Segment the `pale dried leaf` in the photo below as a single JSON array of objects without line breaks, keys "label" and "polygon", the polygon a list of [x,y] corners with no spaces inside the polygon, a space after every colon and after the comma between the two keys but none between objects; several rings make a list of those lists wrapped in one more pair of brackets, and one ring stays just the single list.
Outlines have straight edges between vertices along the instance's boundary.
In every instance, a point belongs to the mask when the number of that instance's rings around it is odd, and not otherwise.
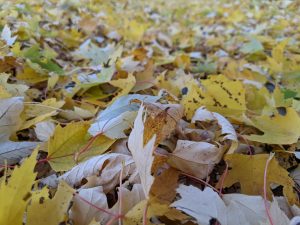
[{"label": "pale dried leaf", "polygon": [[210,174],[216,164],[221,160],[224,153],[224,149],[216,147],[215,145],[205,142],[197,142],[185,140],[178,140],[176,147],[172,154],[170,156],[168,162],[173,166],[178,169],[182,171],[203,179]]},{"label": "pale dried leaf", "polygon": [[[103,220],[103,219],[108,217],[108,215],[104,212],[98,210],[97,208],[90,205],[84,202],[76,195],[73,198],[73,203],[72,207],[70,211],[70,217],[76,225],[87,225],[91,222],[93,218],[97,221]],[[79,191],[78,195],[82,198],[96,206],[103,209],[108,210],[108,208],[107,199],[102,187],[92,187],[94,188],[82,189]]]},{"label": "pale dried leaf", "polygon": [[132,154],[138,172],[142,183],[145,195],[148,196],[151,186],[155,178],[151,175],[151,169],[154,158],[153,154],[156,135],[154,135],[148,143],[144,146],[143,142],[144,138],[144,129],[143,116],[144,106],[141,106],[138,112],[138,114],[135,120],[133,130],[132,130],[128,140],[128,146]]},{"label": "pale dried leaf", "polygon": [[86,189],[88,187],[102,186],[105,193],[110,191],[117,185],[119,181],[119,177],[122,166],[122,162],[124,162],[123,175],[125,177],[130,175],[134,173],[135,169],[134,162],[131,156],[121,154],[112,153],[108,154],[105,154],[94,157],[84,162],[79,164],[58,178],[61,180],[65,180],[69,185],[73,186],[77,186],[81,184],[82,179],[86,178],[89,182],[85,185]]}]

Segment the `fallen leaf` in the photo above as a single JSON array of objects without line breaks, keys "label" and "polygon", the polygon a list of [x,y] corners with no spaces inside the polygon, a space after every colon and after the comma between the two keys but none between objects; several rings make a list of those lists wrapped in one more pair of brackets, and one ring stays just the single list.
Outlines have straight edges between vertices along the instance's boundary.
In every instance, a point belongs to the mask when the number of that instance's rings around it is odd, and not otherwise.
[{"label": "fallen leaf", "polygon": [[8,74],[4,73],[0,73],[0,85],[4,92],[5,91],[8,95],[10,95],[5,97],[10,97],[25,96],[25,92],[30,88],[26,85],[22,84],[12,84],[8,83],[8,78],[11,76]]},{"label": "fallen leaf", "polygon": [[74,190],[68,186],[65,182],[61,182],[58,187],[57,191],[52,199],[43,199],[42,203],[40,200],[32,201],[28,207],[27,212],[27,223],[25,224],[32,225],[38,225],[43,224],[56,225],[62,222],[64,222],[66,217],[69,206],[73,197]]},{"label": "fallen leaf", "polygon": [[115,214],[119,214],[120,206],[120,197],[122,196],[121,214],[124,215],[126,215],[134,206],[140,202],[145,199],[145,197],[142,185],[140,184],[134,184],[134,185],[131,190],[126,189],[128,188],[123,187],[119,187],[118,190],[118,200],[116,204],[112,207],[111,211],[115,213]]},{"label": "fallen leaf", "polygon": [[168,163],[172,166],[184,172],[195,176],[202,179],[208,176],[211,172],[216,164],[220,162],[225,151],[225,149],[219,148],[212,144],[205,142],[199,142],[184,140],[178,140],[175,150],[169,155]]},{"label": "fallen leaf", "polygon": [[292,108],[286,108],[285,111],[286,111],[285,115],[281,115],[279,112],[275,112],[274,115],[269,116],[267,115],[263,115],[255,117],[251,120],[254,126],[260,130],[265,133],[262,135],[255,135],[253,134],[244,136],[249,140],[254,141],[271,144],[291,144],[296,143],[300,135],[300,118],[297,112]]},{"label": "fallen leaf", "polygon": [[[239,182],[241,186],[241,193],[252,195],[263,195],[264,179],[264,173],[267,160],[270,156],[267,154],[250,155],[234,154],[229,154],[225,156],[225,159],[228,163],[230,170],[229,170],[224,182],[224,187],[229,187],[235,183]],[[283,186],[283,195],[287,198],[289,203],[293,204],[297,202],[297,198],[296,197],[293,189],[294,185],[294,181],[289,177],[288,172],[279,165],[276,159],[273,158],[270,162],[268,167],[266,188],[267,186],[267,195],[270,200],[272,195],[271,188],[270,184],[277,184]],[[220,183],[219,181],[218,187],[220,187]]]},{"label": "fallen leaf", "polygon": [[232,142],[231,146],[228,152],[229,153],[233,153],[236,149],[238,145],[238,142],[237,135],[234,128],[230,122],[224,117],[218,113],[212,112],[209,111],[202,107],[198,109],[197,110],[194,115],[191,122],[194,123],[197,121],[211,121],[216,120],[221,128],[221,132],[223,136],[224,134],[223,140],[231,140]]},{"label": "fallen leaf", "polygon": [[[80,190],[78,194],[76,194],[73,198],[73,204],[71,208],[70,215],[70,219],[77,225],[88,225],[94,218],[97,222],[98,221],[104,220],[108,216],[105,212],[99,211],[96,207],[109,211],[108,209],[107,200],[105,193],[103,191],[102,187],[92,187],[94,188],[82,189]],[[83,201],[81,198],[82,198],[87,201],[97,207],[92,206]]]},{"label": "fallen leaf", "polygon": [[36,158],[38,150],[36,149],[29,158],[25,160],[23,164],[19,168],[15,168],[10,179],[8,183],[6,184],[5,180],[2,180],[0,190],[1,203],[0,206],[0,224],[10,224],[21,225],[23,222],[23,217],[26,207],[30,200],[31,196],[31,189],[36,177],[36,173],[33,172],[36,162]]},{"label": "fallen leaf", "polygon": [[38,139],[42,141],[47,141],[53,134],[55,127],[54,123],[49,121],[42,121],[44,122],[37,123],[35,128],[35,132],[37,136]]},{"label": "fallen leaf", "polygon": [[[134,162],[131,156],[120,154],[113,153],[109,154],[105,154],[93,157],[88,160],[77,165],[70,170],[59,177],[59,180],[63,180],[73,187],[81,185],[82,178],[88,181],[84,187],[87,188],[98,186],[102,186],[105,193],[111,191],[119,182],[119,176],[123,166],[123,177],[129,176],[135,173],[135,169]],[[123,161],[124,166],[122,164]]]},{"label": "fallen leaf", "polygon": [[134,100],[138,100],[149,103],[153,103],[160,98],[156,96],[144,95],[134,94],[132,95],[128,95],[122,96],[104,110],[100,112],[95,121],[89,129],[89,133],[94,136],[101,132],[108,137],[121,138],[126,137],[123,130],[130,128],[130,126],[134,121],[137,112],[139,108],[139,104],[130,101]]},{"label": "fallen leaf", "polygon": [[174,207],[178,209],[195,218],[199,224],[209,225],[212,218],[216,218],[222,225],[226,225],[227,224],[226,206],[217,193],[210,188],[206,188],[202,191],[194,186],[187,186],[181,184],[177,190],[181,197],[181,199],[176,201],[171,204],[171,207]]},{"label": "fallen leaf", "polygon": [[149,103],[144,103],[147,113],[146,120],[144,126],[145,133],[144,131],[144,144],[146,144],[152,137],[155,133],[156,137],[155,146],[156,146],[170,136],[175,129],[177,123],[183,115],[183,107],[178,104],[167,104],[153,103],[147,104]]},{"label": "fallen leaf", "polygon": [[113,80],[109,82],[112,85],[116,87],[121,88],[121,91],[117,93],[117,95],[111,100],[111,104],[112,103],[116,100],[122,96],[127,95],[135,85],[136,81],[135,77],[130,73],[127,78],[123,79]]},{"label": "fallen leaf", "polygon": [[12,33],[8,25],[5,25],[3,29],[1,34],[1,38],[7,42],[5,43],[9,46],[13,45],[13,44],[17,38],[17,36],[12,36]]},{"label": "fallen leaf", "polygon": [[134,127],[130,134],[128,141],[128,147],[132,154],[133,159],[136,165],[137,170],[139,174],[145,195],[148,196],[151,186],[155,178],[151,174],[151,169],[154,158],[153,154],[155,141],[156,139],[156,135],[152,135],[154,136],[148,141],[144,147],[144,127],[143,118],[144,106],[142,105],[139,110],[136,118],[134,123]]},{"label": "fallen leaf", "polygon": [[7,164],[10,165],[17,163],[23,158],[26,157],[31,154],[32,150],[37,146],[38,142],[15,142],[7,140],[8,141],[4,141],[0,142],[0,164],[3,165]]},{"label": "fallen leaf", "polygon": [[[83,122],[78,122],[76,123],[69,123],[66,127],[62,127],[59,125],[55,128],[53,136],[49,139],[48,144],[48,158],[51,166],[54,170],[59,171],[65,171],[70,169],[76,164],[76,154],[78,154],[77,162],[80,162],[88,158],[105,152],[114,142],[114,140],[108,138],[103,135],[97,137],[94,141],[89,144],[88,143],[89,136],[87,134],[89,127],[89,123]],[[88,148],[84,151],[83,150],[84,148]]]}]

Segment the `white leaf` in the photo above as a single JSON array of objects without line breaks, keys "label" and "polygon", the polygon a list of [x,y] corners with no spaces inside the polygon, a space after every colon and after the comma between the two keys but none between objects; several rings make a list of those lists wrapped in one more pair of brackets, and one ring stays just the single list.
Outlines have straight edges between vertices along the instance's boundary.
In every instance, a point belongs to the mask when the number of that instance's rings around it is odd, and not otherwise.
[{"label": "white leaf", "polygon": [[291,171],[290,175],[297,184],[300,185],[300,165],[298,165],[295,169]]},{"label": "white leaf", "polygon": [[38,139],[42,141],[46,141],[53,135],[55,128],[55,126],[53,122],[48,121],[45,121],[37,123],[35,129],[34,129]]},{"label": "white leaf", "polygon": [[32,151],[36,146],[38,142],[14,142],[9,140],[10,136],[17,130],[20,124],[20,115],[23,109],[23,97],[11,97],[13,98],[0,99],[0,164],[5,164],[6,161],[8,165],[14,164],[18,162],[24,157],[30,155]]},{"label": "white leaf", "polygon": [[145,196],[148,196],[151,186],[155,178],[151,175],[151,169],[154,158],[153,154],[156,135],[154,135],[148,143],[144,146],[143,142],[144,140],[143,135],[144,137],[144,129],[143,116],[144,106],[142,105],[139,110],[136,118],[134,123],[134,127],[130,134],[128,141],[128,146],[133,158],[142,183]]},{"label": "white leaf", "polygon": [[227,212],[228,224],[231,225],[238,225],[243,224],[248,225],[246,224],[253,225],[259,225],[261,221],[264,221],[266,217],[264,202],[263,198],[260,196],[251,196],[240,194],[227,194],[223,195],[223,202],[227,205]]},{"label": "white leaf", "polygon": [[0,164],[3,165],[4,165],[6,161],[8,165],[14,164],[18,162],[23,158],[26,157],[31,154],[32,150],[36,147],[38,143],[36,142],[20,142],[6,141],[4,142],[0,142]]},{"label": "white leaf", "polygon": [[0,141],[7,140],[8,140],[12,133],[16,131],[20,124],[20,115],[23,109],[23,97],[11,97],[13,98],[0,99]]},{"label": "white leaf", "polygon": [[59,179],[65,180],[69,185],[74,186],[80,185],[83,178],[87,179],[89,183],[85,184],[86,189],[88,187],[103,186],[104,193],[106,193],[115,188],[119,181],[119,178],[122,167],[122,164],[124,164],[123,173],[123,177],[129,176],[135,172],[134,162],[131,156],[121,154],[113,153],[105,154],[94,157],[84,162],[79,164],[66,173],[59,177]]},{"label": "white leaf", "polygon": [[144,68],[144,67],[140,65],[140,61],[135,61],[133,58],[133,56],[130,56],[123,58],[120,60],[121,64],[121,69],[127,71],[129,73],[137,72],[143,70]]},{"label": "white leaf", "polygon": [[125,138],[127,137],[123,131],[129,128],[130,128],[137,114],[137,112],[133,111],[127,111],[109,120],[100,120],[93,123],[89,129],[89,133],[93,135],[94,136],[98,134],[99,132],[103,132],[104,135],[112,139],[116,139]]},{"label": "white leaf", "polygon": [[[270,225],[266,212],[263,198],[260,196],[250,196],[242,194],[224,194],[221,199],[219,195],[207,186],[203,191],[195,187],[191,186],[180,185],[177,191],[182,198],[170,205],[176,208],[195,218],[200,225],[209,225],[210,219],[215,218],[223,225]],[[271,203],[267,200],[267,207],[271,206],[270,211],[271,216],[274,225],[289,225],[289,219],[279,207],[276,199],[274,197],[274,201]]]},{"label": "white leaf", "polygon": [[206,188],[202,191],[194,186],[187,186],[181,184],[177,190],[181,197],[181,199],[174,202],[170,205],[182,211],[195,218],[199,224],[204,225],[209,225],[212,218],[216,218],[222,225],[227,225],[226,207],[224,203],[217,193],[210,188]]},{"label": "white leaf", "polygon": [[15,41],[17,37],[18,36],[13,36],[13,37],[11,36],[12,34],[10,29],[6,24],[3,29],[1,34],[1,38],[7,42],[5,43],[9,46],[13,45],[13,44]]},{"label": "white leaf", "polygon": [[91,126],[88,132],[94,136],[103,131],[106,136],[112,138],[121,138],[126,137],[123,131],[126,129],[130,128],[131,123],[134,121],[136,113],[134,114],[139,108],[139,104],[131,102],[131,101],[136,99],[145,102],[153,103],[159,99],[159,96],[155,96],[134,94],[130,95],[122,96],[115,101],[98,115],[96,120]]},{"label": "white leaf", "polygon": [[[270,211],[270,215],[272,219],[272,222],[277,225],[287,225],[291,222],[290,221],[283,211],[280,209],[277,201],[276,198],[273,198],[273,202],[271,204]],[[270,224],[269,220],[267,220],[267,224]]]}]

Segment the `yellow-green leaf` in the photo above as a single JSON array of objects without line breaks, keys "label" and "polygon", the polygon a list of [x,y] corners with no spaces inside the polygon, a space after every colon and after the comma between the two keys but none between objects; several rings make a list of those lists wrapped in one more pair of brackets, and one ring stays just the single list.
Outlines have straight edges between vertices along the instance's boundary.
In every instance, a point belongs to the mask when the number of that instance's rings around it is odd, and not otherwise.
[{"label": "yellow-green leaf", "polygon": [[18,168],[16,167],[13,172],[12,175],[7,184],[3,179],[0,187],[0,200],[1,198],[0,207],[0,224],[11,225],[22,225],[24,213],[27,205],[31,197],[31,189],[36,177],[36,173],[33,172],[36,162],[36,158],[38,150],[36,148],[30,157],[24,161],[24,163]]}]

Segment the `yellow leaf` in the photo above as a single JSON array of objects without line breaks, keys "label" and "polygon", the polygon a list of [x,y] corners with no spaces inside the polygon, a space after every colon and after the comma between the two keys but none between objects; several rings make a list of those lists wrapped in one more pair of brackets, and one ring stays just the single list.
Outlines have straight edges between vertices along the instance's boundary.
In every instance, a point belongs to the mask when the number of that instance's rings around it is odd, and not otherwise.
[{"label": "yellow leaf", "polygon": [[276,46],[273,48],[272,53],[272,57],[268,57],[267,59],[269,64],[269,68],[274,72],[283,72],[283,67],[285,60],[284,54],[284,50],[289,41],[289,39],[285,39]]},{"label": "yellow leaf", "polygon": [[178,97],[181,93],[183,88],[193,84],[193,77],[194,76],[185,74],[184,71],[180,70],[176,71],[178,72],[171,74],[169,72],[167,76],[166,72],[161,73],[160,75],[156,77],[156,86],[161,89],[165,89],[172,94]]},{"label": "yellow leaf", "polygon": [[125,216],[124,225],[132,225],[143,224],[143,216],[145,208],[147,207],[147,214],[146,218],[147,220],[147,224],[153,225],[151,224],[154,224],[150,222],[150,218],[154,216],[165,216],[169,218],[171,220],[183,220],[189,218],[178,211],[178,210],[171,208],[166,204],[161,203],[153,199],[149,199],[151,200],[144,200],[135,205]]},{"label": "yellow leaf", "polygon": [[133,20],[129,20],[131,21],[126,20],[124,24],[124,30],[123,32],[124,38],[130,41],[135,42],[139,42],[142,38],[147,27],[145,26],[147,25],[139,21]]},{"label": "yellow leaf", "polygon": [[65,222],[68,209],[71,201],[73,197],[74,190],[70,187],[62,180],[58,187],[58,189],[55,195],[52,199],[45,199],[41,203],[39,199],[34,199],[37,201],[32,201],[28,207],[27,214],[27,225],[39,225],[43,224],[52,225],[57,225],[61,223],[61,222]]},{"label": "yellow leaf", "polygon": [[13,84],[7,83],[7,81],[9,77],[9,75],[4,73],[1,73],[0,76],[0,86],[2,90],[3,88],[5,93],[9,93],[11,96],[8,97],[17,96],[25,96],[25,92],[27,91],[29,87],[25,85],[21,84]]},{"label": "yellow leaf", "polygon": [[55,115],[58,113],[55,111],[51,111],[53,112],[46,113],[36,117],[30,120],[23,122],[20,128],[20,130],[26,129],[29,128],[34,125],[45,120],[50,117]]},{"label": "yellow leaf", "polygon": [[23,70],[23,71],[17,74],[17,78],[18,80],[22,80],[31,84],[35,84],[46,80],[48,79],[48,76],[37,73],[35,70],[28,66],[26,66]]},{"label": "yellow leaf", "polygon": [[66,103],[63,101],[58,101],[54,98],[49,98],[41,103],[35,104],[27,104],[21,116],[25,120],[20,129],[20,130],[28,128],[37,123],[57,114],[61,110],[60,108]]},{"label": "yellow leaf", "polygon": [[203,88],[200,88],[195,80],[190,81],[190,82],[187,86],[188,92],[185,96],[183,94],[182,103],[185,107],[186,111],[185,112],[188,119],[191,119],[194,113],[200,106],[205,105],[208,110],[212,111],[217,112],[225,116],[234,117],[239,117],[246,111],[245,90],[243,84],[239,81],[230,80],[223,75],[214,75],[205,80],[201,80],[201,84],[203,85]]},{"label": "yellow leaf", "polygon": [[0,85],[0,97],[1,99],[6,98],[12,97],[12,95],[5,89],[6,88]]},{"label": "yellow leaf", "polygon": [[282,41],[274,48],[273,47],[272,53],[272,57],[279,63],[283,62],[284,60],[284,50],[289,41],[289,39],[286,39]]},{"label": "yellow leaf", "polygon": [[54,88],[59,79],[59,75],[55,74],[53,74],[50,78],[49,76],[47,88],[51,90],[52,89]]},{"label": "yellow leaf", "polygon": [[[49,140],[48,145],[48,157],[50,164],[55,171],[65,171],[70,169],[78,162],[84,161],[86,159],[92,156],[100,154],[104,152],[113,144],[115,140],[107,138],[106,136],[102,135],[98,136],[89,146],[88,139],[91,138],[88,134],[88,131],[90,124],[86,122],[73,122],[62,128],[59,124],[55,129],[54,134]],[[85,150],[82,149],[88,146]]]},{"label": "yellow leaf", "polygon": [[183,54],[176,56],[176,57],[174,61],[174,65],[177,67],[185,69],[188,69],[191,63],[190,61],[190,57],[189,56],[185,54]]},{"label": "yellow leaf", "polygon": [[123,89],[111,100],[110,104],[112,104],[115,100],[124,95],[128,94],[135,85],[136,81],[134,76],[131,74],[129,74],[127,78],[123,79],[113,80],[109,82],[110,84],[114,86]]},{"label": "yellow leaf", "polygon": [[187,94],[183,95],[181,102],[181,103],[185,108],[185,114],[188,120],[189,119],[190,120],[193,116],[196,110],[202,105],[203,105],[203,101],[204,97],[203,92],[196,81],[197,80],[192,79],[186,86],[185,88],[188,90]]},{"label": "yellow leaf", "polygon": [[296,143],[300,135],[300,118],[298,114],[294,109],[290,107],[291,108],[282,108],[284,115],[281,115],[279,112],[275,112],[274,115],[268,116],[270,115],[263,115],[252,118],[253,126],[265,133],[262,135],[253,135],[244,136],[249,140],[254,141],[271,144],[291,144]]},{"label": "yellow leaf", "polygon": [[208,110],[213,111],[220,113],[225,116],[232,116],[234,115],[239,116],[243,114],[246,109],[245,94],[245,90],[242,83],[236,80],[230,80],[223,75],[216,76],[211,76],[207,79],[200,82],[203,84],[205,90],[204,95],[204,99],[203,101]]},{"label": "yellow leaf", "polygon": [[[236,154],[229,154],[225,156],[225,159],[228,163],[230,170],[229,170],[224,182],[224,187],[229,187],[235,183],[239,182],[241,186],[241,193],[251,195],[263,195],[264,179],[264,174],[266,163],[269,157],[269,154],[248,155]],[[270,162],[268,166],[267,177],[267,194],[269,199],[273,198],[272,197],[272,193],[270,187],[271,184],[277,184],[283,186],[283,194],[288,200],[291,205],[295,204],[297,202],[297,198],[293,190],[294,185],[294,181],[289,177],[289,173],[283,168],[280,166],[274,157]],[[217,185],[220,186],[220,183]]]},{"label": "yellow leaf", "polygon": [[25,208],[31,197],[31,189],[36,177],[36,173],[33,172],[36,162],[36,158],[38,150],[36,148],[32,154],[19,168],[15,168],[10,179],[6,185],[4,180],[2,181],[0,189],[0,197],[1,201],[0,206],[0,224],[15,225],[22,225]]}]

